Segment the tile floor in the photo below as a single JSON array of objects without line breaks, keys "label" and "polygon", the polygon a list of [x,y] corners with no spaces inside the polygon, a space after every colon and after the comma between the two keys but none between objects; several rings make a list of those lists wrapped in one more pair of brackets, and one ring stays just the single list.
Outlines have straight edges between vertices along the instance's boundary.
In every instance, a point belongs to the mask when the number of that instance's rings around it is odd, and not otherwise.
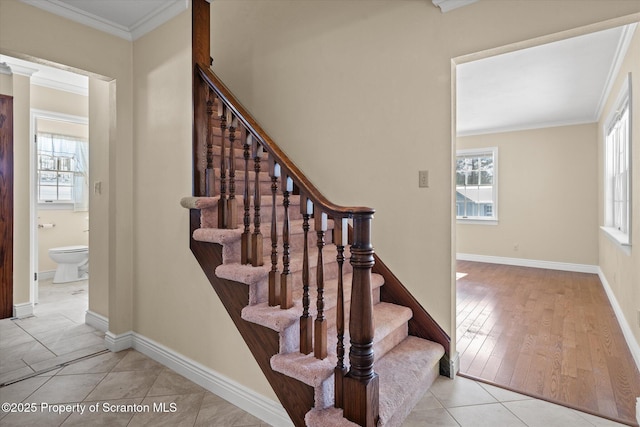
[{"label": "tile floor", "polygon": [[[40,301],[32,318],[0,320],[0,384],[9,384],[0,388],[0,403],[21,404],[38,403],[36,412],[0,412],[0,423],[3,427],[16,426],[225,426],[267,426],[257,418],[195,384],[133,349],[114,354],[106,351],[102,343],[104,334],[83,324],[86,304],[87,282],[59,285],[41,282]],[[460,377],[453,381],[440,377],[405,420],[404,427],[425,426],[532,426],[614,426],[620,424]]]}]

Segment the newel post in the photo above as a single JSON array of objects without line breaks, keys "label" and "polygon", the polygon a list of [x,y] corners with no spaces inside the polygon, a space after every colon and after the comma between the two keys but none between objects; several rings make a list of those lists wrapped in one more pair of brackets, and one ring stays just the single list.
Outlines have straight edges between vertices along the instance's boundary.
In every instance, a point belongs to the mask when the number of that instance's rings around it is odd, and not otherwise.
[{"label": "newel post", "polygon": [[373,344],[374,332],[373,303],[371,280],[371,271],[374,264],[374,251],[371,241],[371,223],[373,216],[373,212],[353,216],[353,243],[351,247],[351,264],[353,268],[353,277],[349,327],[351,346],[349,354],[350,369],[344,379],[344,416],[351,421],[363,426],[371,427],[376,425],[379,417],[379,379],[373,368],[374,360]]}]

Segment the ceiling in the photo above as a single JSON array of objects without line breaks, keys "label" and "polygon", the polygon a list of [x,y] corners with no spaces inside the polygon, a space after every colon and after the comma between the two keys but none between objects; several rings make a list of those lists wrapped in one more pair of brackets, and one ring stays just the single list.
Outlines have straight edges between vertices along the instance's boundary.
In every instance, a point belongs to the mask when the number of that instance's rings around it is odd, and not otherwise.
[{"label": "ceiling", "polygon": [[616,76],[636,25],[619,27],[512,52],[458,65],[456,69],[456,108],[457,134],[460,136],[596,122],[600,116],[615,76]]}]

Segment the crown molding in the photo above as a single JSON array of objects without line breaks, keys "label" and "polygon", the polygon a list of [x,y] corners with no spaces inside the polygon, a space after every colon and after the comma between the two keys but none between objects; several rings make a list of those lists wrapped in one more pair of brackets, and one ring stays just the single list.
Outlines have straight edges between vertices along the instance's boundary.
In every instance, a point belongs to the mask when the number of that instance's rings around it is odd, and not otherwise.
[{"label": "crown molding", "polygon": [[454,9],[466,6],[473,3],[477,2],[479,0],[432,0],[432,2],[435,6],[440,8],[442,13],[445,13]]},{"label": "crown molding", "polygon": [[607,78],[606,83],[599,102],[594,113],[594,121],[598,121],[601,117],[603,111],[621,67],[626,55],[634,33],[637,27],[638,23],[633,23],[625,26],[621,35]]},{"label": "crown molding", "polygon": [[106,33],[122,38],[129,41],[133,41],[176,16],[180,13],[188,9],[189,4],[189,0],[173,0],[169,3],[165,3],[150,14],[134,24],[130,27],[124,26],[70,5],[59,0],[19,0],[24,3],[93,28]]}]

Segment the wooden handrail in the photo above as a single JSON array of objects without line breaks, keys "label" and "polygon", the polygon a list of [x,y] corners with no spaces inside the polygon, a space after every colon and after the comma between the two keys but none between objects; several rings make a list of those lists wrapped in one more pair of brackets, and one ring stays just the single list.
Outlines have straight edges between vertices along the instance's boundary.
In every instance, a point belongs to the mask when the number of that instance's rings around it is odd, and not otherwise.
[{"label": "wooden handrail", "polygon": [[258,138],[263,147],[276,161],[286,173],[286,175],[290,176],[303,193],[310,199],[324,212],[333,217],[340,218],[352,218],[356,215],[371,215],[376,211],[372,208],[366,207],[350,207],[337,205],[329,201],[308,179],[298,168],[295,164],[276,144],[215,74],[208,67],[196,64],[197,73],[226,105],[231,110],[233,114],[254,136]]},{"label": "wooden handrail", "polygon": [[[342,341],[345,332],[344,295],[337,296],[340,306],[336,310],[337,345],[336,352],[339,358],[336,368],[336,406],[343,408],[345,417],[363,426],[375,426],[378,418],[378,377],[373,368],[374,360],[373,346],[374,330],[371,270],[374,264],[374,252],[370,233],[374,210],[368,207],[350,207],[333,204],[315,187],[279,147],[271,139],[255,120],[208,67],[196,63],[194,78],[194,140],[195,180],[200,182],[199,144],[207,142],[207,169],[210,169],[211,138],[214,131],[212,127],[212,94],[218,105],[217,121],[220,132],[220,191],[218,203],[218,228],[237,228],[237,214],[235,192],[235,131],[240,128],[244,154],[243,221],[244,229],[241,239],[241,263],[255,266],[263,266],[263,237],[261,233],[261,159],[263,151],[267,152],[271,187],[272,208],[271,229],[271,270],[269,274],[269,305],[279,305],[281,310],[294,307],[293,297],[294,273],[291,268],[292,228],[293,223],[290,219],[290,206],[293,200],[299,204],[303,218],[304,246],[302,279],[303,285],[303,313],[300,319],[300,351],[305,354],[313,352],[315,358],[324,359],[328,357],[328,321],[325,316],[325,259],[323,253],[326,237],[331,237],[336,246],[340,277],[338,292],[343,293],[342,276],[343,251],[348,243],[346,238],[347,218],[353,221],[354,238],[350,247],[352,275],[349,330],[351,339],[348,373],[344,363],[344,345]],[[313,218],[317,250],[317,261],[315,270],[316,288],[316,318],[313,323],[310,315],[309,286],[310,272],[308,242],[309,220]],[[282,191],[282,272],[278,273],[276,198],[279,179]],[[254,182],[253,201],[249,200],[249,146],[252,150]],[[249,214],[251,202],[254,208],[254,233],[249,235]],[[199,132],[199,122],[205,118],[208,122],[206,133]],[[334,232],[327,234],[329,218],[333,220]],[[207,93],[206,110],[200,101],[205,98],[199,91]],[[205,178],[213,172],[205,170]],[[202,190],[195,184],[195,192]]]}]

